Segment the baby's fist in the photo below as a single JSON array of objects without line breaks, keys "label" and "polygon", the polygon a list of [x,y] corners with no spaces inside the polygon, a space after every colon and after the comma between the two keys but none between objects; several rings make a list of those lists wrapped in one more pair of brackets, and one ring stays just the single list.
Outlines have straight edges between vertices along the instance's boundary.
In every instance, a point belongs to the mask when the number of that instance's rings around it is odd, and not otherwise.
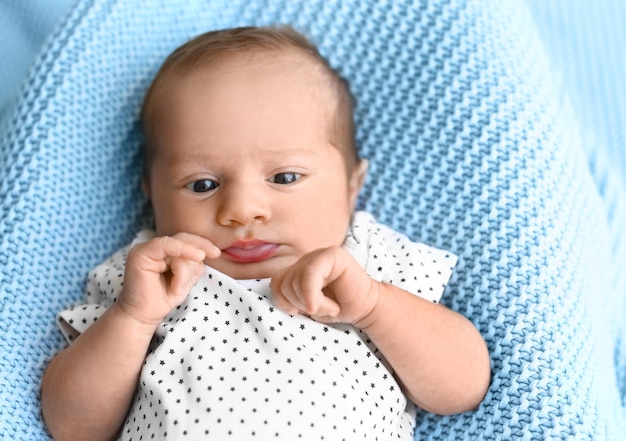
[{"label": "baby's fist", "polygon": [[221,251],[206,239],[195,235],[184,233],[179,233],[173,236],[161,236],[137,245],[131,249],[128,255],[124,280],[124,287],[118,299],[119,306],[130,315],[142,322],[157,324],[173,309],[182,303],[186,298],[190,290],[203,274],[204,270],[204,260],[208,257],[217,257]]},{"label": "baby's fist", "polygon": [[376,284],[346,250],[339,247],[330,247],[313,251],[303,256],[293,265],[277,273],[272,279],[273,300],[278,308],[291,315],[301,313],[309,316],[315,320],[328,323],[337,322],[356,324],[371,312],[377,303],[378,292]]}]

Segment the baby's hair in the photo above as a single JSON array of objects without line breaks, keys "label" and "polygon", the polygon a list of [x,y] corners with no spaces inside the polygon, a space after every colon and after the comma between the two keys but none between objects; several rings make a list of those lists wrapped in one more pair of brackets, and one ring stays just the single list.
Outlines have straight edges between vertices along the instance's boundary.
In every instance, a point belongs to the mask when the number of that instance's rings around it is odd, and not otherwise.
[{"label": "baby's hair", "polygon": [[328,62],[308,39],[289,26],[279,27],[243,27],[212,31],[197,36],[176,49],[163,62],[144,98],[141,114],[142,125],[146,140],[143,148],[144,172],[146,176],[152,157],[150,142],[150,111],[154,93],[169,73],[180,69],[187,70],[207,66],[223,57],[257,51],[272,51],[293,49],[309,57],[315,63],[319,65],[328,76],[331,88],[336,100],[336,108],[330,131],[331,141],[344,155],[347,167],[351,169],[358,164],[359,159],[356,147],[353,115],[354,109],[354,100],[347,82]]}]

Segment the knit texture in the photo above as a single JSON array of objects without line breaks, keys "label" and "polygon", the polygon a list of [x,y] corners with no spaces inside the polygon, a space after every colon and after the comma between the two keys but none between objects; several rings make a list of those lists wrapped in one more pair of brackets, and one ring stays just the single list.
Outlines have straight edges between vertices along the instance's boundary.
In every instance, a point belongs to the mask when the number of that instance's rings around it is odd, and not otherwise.
[{"label": "knit texture", "polygon": [[626,294],[624,222],[626,189],[615,156],[625,154],[615,146],[594,145],[563,93],[526,4],[521,1],[407,0],[278,0],[150,1],[80,0],[40,55],[0,141],[0,439],[48,439],[39,413],[39,383],[48,360],[65,345],[53,322],[56,313],[81,300],[88,271],[150,223],[150,209],[141,193],[138,114],[144,92],[164,56],[192,36],[211,29],[287,22],[310,36],[324,54],[350,82],[358,103],[356,112],[357,138],[361,155],[371,160],[370,174],[358,205],[413,239],[455,252],[460,260],[441,302],[467,316],[485,337],[492,358],[492,384],[485,400],[475,412],[444,417],[419,412],[415,439],[446,440],[574,439],[587,440],[617,440],[626,432]]},{"label": "knit texture", "polygon": [[35,0],[5,1],[0,1],[0,52],[4,60],[0,65],[0,123],[9,112],[17,96],[21,83],[26,75],[30,65],[42,46],[44,41],[61,18],[76,0],[51,0],[47,1]]}]

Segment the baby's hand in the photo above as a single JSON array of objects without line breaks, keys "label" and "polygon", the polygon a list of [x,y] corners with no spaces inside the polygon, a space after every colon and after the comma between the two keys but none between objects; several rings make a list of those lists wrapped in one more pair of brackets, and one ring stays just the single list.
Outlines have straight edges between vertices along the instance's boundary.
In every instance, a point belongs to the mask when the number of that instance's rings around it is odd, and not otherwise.
[{"label": "baby's hand", "polygon": [[204,261],[207,257],[212,258],[220,256],[220,250],[211,241],[196,235],[185,233],[179,233],[173,236],[156,237],[131,249],[128,255],[125,273],[123,290],[117,300],[119,307],[135,319],[145,324],[158,325],[169,312],[185,300],[190,290],[204,272]]},{"label": "baby's hand", "polygon": [[272,279],[273,300],[278,308],[291,315],[301,313],[309,316],[315,320],[328,323],[339,322],[357,325],[372,311],[377,303],[379,294],[378,283],[369,277],[359,264],[340,246],[316,250],[303,256],[293,265],[277,273]]}]

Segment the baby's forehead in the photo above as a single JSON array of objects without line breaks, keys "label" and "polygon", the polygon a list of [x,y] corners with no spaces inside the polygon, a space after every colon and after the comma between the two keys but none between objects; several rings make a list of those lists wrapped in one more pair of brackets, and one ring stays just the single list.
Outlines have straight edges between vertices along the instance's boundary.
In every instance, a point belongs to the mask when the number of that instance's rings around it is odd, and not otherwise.
[{"label": "baby's forehead", "polygon": [[230,51],[225,51],[215,54],[208,52],[206,54],[200,53],[184,58],[179,59],[162,68],[155,78],[146,97],[142,114],[143,121],[149,123],[162,106],[163,101],[177,94],[180,90],[179,86],[186,80],[194,81],[200,78],[207,87],[212,86],[222,78],[228,78],[246,71],[252,72],[248,81],[256,81],[255,72],[263,69],[274,68],[275,76],[305,81],[309,90],[319,87],[318,93],[327,88],[325,83],[331,83],[325,79],[328,75],[323,72],[323,65],[299,48],[249,48],[244,50]]},{"label": "baby's forehead", "polygon": [[225,52],[209,58],[205,61],[200,60],[192,63],[182,63],[178,66],[174,66],[170,72],[166,72],[165,75],[174,78],[191,74],[203,75],[218,71],[228,74],[243,71],[249,71],[253,72],[262,70],[273,69],[277,76],[288,76],[302,79],[308,82],[310,87],[330,88],[332,72],[320,61],[300,48],[256,48],[244,50]]},{"label": "baby's forehead", "polygon": [[180,86],[188,79],[196,88],[198,84],[208,87],[219,87],[220,81],[226,80],[232,85],[233,78],[240,78],[249,84],[260,84],[261,78],[270,78],[278,84],[287,87],[294,84],[300,84],[300,88],[293,88],[294,94],[303,93],[313,97],[320,104],[320,109],[332,119],[336,116],[335,109],[337,104],[338,94],[333,82],[332,73],[324,64],[298,48],[273,49],[258,49],[225,53],[207,60],[194,63],[182,63],[176,66],[171,66],[167,71],[162,73],[152,92],[153,97],[148,104],[144,117],[151,118],[156,113],[162,113],[158,109],[181,89]]},{"label": "baby's forehead", "polygon": [[[191,63],[185,62],[169,66],[166,71],[160,73],[160,79],[155,80],[153,95],[147,102],[142,115],[144,131],[149,144],[151,139],[158,137],[160,124],[155,121],[169,114],[163,107],[179,89],[178,85],[186,78],[192,79],[196,86],[198,77],[209,87],[216,85],[207,82],[219,81],[220,76],[225,78],[244,69],[251,71],[253,75],[243,75],[248,81],[255,82],[254,70],[269,67],[276,76],[279,84],[295,81],[302,84],[297,93],[306,93],[319,103],[322,118],[326,121],[329,139],[349,158],[353,157],[353,141],[346,135],[349,131],[349,120],[351,116],[351,109],[342,102],[347,100],[342,96],[336,73],[320,59],[302,49],[301,48],[257,48],[250,50],[241,50],[222,53],[217,56]],[[294,100],[299,99],[294,93]],[[219,75],[214,73],[220,71]]]}]

